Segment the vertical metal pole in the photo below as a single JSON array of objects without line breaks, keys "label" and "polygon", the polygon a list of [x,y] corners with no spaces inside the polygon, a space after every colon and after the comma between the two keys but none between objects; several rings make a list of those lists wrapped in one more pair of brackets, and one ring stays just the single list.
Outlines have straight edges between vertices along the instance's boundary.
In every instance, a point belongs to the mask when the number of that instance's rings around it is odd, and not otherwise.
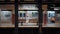
[{"label": "vertical metal pole", "polygon": [[[1,8],[0,10],[0,21],[1,23]],[[2,24],[0,24],[0,25],[1,25]]]},{"label": "vertical metal pole", "polygon": [[18,0],[15,0],[15,34],[18,34]]},{"label": "vertical metal pole", "polygon": [[39,18],[39,34],[42,34],[42,26],[43,18],[42,7],[42,0],[38,0],[38,5],[39,11],[38,9],[39,16],[38,20]]}]

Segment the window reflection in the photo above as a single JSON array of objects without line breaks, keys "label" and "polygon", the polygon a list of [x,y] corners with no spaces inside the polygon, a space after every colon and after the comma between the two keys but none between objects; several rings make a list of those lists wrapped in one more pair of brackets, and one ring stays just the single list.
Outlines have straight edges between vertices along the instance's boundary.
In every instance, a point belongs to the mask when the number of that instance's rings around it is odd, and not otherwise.
[{"label": "window reflection", "polygon": [[37,11],[35,12],[36,11],[32,12],[32,17],[38,17],[38,12]]},{"label": "window reflection", "polygon": [[60,11],[58,10],[54,10],[56,11],[47,11],[47,14],[44,15],[44,20],[43,27],[60,27]]},{"label": "window reflection", "polygon": [[55,23],[55,11],[47,11],[48,15],[47,13],[48,17],[48,23]]},{"label": "window reflection", "polygon": [[11,22],[12,14],[12,12],[10,11],[0,11],[1,15],[0,13],[1,21],[2,22]]},{"label": "window reflection", "polygon": [[[27,24],[27,26],[30,25],[30,26],[35,25],[36,26],[38,22],[38,11],[20,11],[22,12],[18,11],[19,13],[18,12],[19,17],[18,20],[19,18],[19,23],[22,23],[22,25],[26,26]],[[21,26],[21,24],[19,25]],[[32,15],[32,13],[33,13],[33,14]],[[20,16],[20,14],[21,14],[21,15]],[[21,18],[21,16],[22,16],[22,17]],[[29,25],[29,23],[30,23],[30,24]]]},{"label": "window reflection", "polygon": [[18,5],[18,11],[19,9],[18,13],[18,17],[19,15],[18,20],[18,25],[21,26],[32,26],[30,27],[35,26],[35,27],[38,26],[38,9],[37,4],[20,4],[22,5]]},{"label": "window reflection", "polygon": [[15,15],[14,10],[14,5],[0,5],[0,27],[15,27],[14,24],[15,26],[14,22],[15,24],[15,17],[14,19]]},{"label": "window reflection", "polygon": [[26,16],[26,12],[24,11],[18,11],[19,17],[25,17]]},{"label": "window reflection", "polygon": [[37,5],[33,4],[23,4],[18,7],[20,11],[21,10],[38,10]]}]

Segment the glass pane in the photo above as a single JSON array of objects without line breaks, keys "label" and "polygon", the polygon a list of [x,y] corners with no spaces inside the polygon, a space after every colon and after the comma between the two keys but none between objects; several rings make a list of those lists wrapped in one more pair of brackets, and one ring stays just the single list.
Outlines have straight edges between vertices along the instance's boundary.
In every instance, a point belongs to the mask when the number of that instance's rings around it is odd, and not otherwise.
[{"label": "glass pane", "polygon": [[38,17],[38,12],[37,11],[33,11],[32,13],[32,17]]},{"label": "glass pane", "polygon": [[56,20],[55,18],[56,22],[55,20],[56,24],[56,25],[60,26],[60,11],[58,9],[56,12],[56,17],[55,15]]},{"label": "glass pane", "polygon": [[48,23],[55,23],[55,11],[47,11]]},{"label": "glass pane", "polygon": [[18,22],[19,27],[25,27],[23,26],[28,27],[38,27],[38,10],[37,12],[38,9],[37,4],[20,4],[22,5],[18,5],[18,11],[19,9],[18,14],[19,18],[18,16],[18,20],[19,24]]},{"label": "glass pane", "polygon": [[55,13],[56,15],[55,11],[47,11],[47,14],[44,14],[44,26],[49,27],[53,27],[54,26],[56,22],[54,21],[56,21],[55,18]]},{"label": "glass pane", "polygon": [[21,4],[23,5],[19,5],[18,9],[21,10],[38,10],[37,5],[33,4]]},{"label": "glass pane", "polygon": [[19,19],[18,17],[19,21],[19,26],[37,26],[38,22],[38,11],[18,11]]},{"label": "glass pane", "polygon": [[15,16],[14,11],[14,5],[0,5],[0,27],[14,27],[15,24],[13,23],[15,22],[14,19],[14,14]]},{"label": "glass pane", "polygon": [[[43,24],[42,25],[43,25],[43,27],[60,27],[60,7],[57,7],[58,5],[54,5],[54,4],[52,4],[48,6],[48,9],[46,9],[47,7],[43,7]],[[54,5],[54,6],[53,5]],[[46,10],[45,9],[46,9]],[[48,11],[47,11],[48,10]]]},{"label": "glass pane", "polygon": [[12,14],[12,12],[10,11],[0,11],[1,15],[0,13],[1,17],[0,15],[1,19],[1,22],[11,22]]}]

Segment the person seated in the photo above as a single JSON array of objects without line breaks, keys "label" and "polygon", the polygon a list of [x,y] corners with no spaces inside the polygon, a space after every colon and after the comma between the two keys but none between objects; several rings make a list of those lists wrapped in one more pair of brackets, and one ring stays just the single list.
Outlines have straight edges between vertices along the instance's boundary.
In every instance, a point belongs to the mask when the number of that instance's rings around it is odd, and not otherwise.
[{"label": "person seated", "polygon": [[51,22],[54,23],[55,23],[55,17],[51,17]]}]

